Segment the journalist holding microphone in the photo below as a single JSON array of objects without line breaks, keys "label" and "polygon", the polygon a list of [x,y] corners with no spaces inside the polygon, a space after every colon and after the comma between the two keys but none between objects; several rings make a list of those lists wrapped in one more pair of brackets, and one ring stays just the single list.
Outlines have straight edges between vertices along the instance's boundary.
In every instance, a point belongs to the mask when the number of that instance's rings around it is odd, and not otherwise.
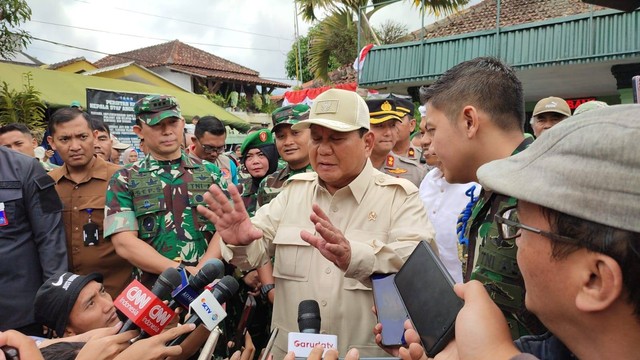
[{"label": "journalist holding microphone", "polygon": [[369,279],[370,274],[397,272],[420,239],[432,242],[434,234],[415,186],[407,181],[386,175],[373,168],[369,158],[375,136],[369,130],[369,113],[365,101],[354,92],[332,89],[316,97],[308,119],[292,126],[295,130],[310,128],[311,136],[309,147],[310,162],[315,172],[294,175],[274,200],[258,210],[253,218],[249,218],[237,190],[229,187],[233,204],[218,186],[211,186],[205,197],[209,209],[199,205],[199,212],[214,223],[223,240],[222,248],[224,257],[245,271],[266,264],[274,254],[275,297],[272,326],[280,329],[273,348],[274,359],[281,359],[286,355],[288,333],[298,330],[295,309],[302,300],[313,299],[319,303],[322,320],[321,333],[338,335],[338,349],[344,354],[348,348],[357,347],[364,357],[384,354],[376,345],[370,330],[376,322],[371,310],[373,303]]}]

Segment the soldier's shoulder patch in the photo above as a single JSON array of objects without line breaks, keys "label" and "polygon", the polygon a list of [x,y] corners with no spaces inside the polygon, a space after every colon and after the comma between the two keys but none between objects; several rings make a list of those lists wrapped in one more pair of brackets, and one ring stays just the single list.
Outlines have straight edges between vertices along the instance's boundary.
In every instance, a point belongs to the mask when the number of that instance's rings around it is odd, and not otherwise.
[{"label": "soldier's shoulder patch", "polygon": [[375,184],[382,186],[399,186],[404,190],[407,195],[410,195],[418,192],[418,188],[412,183],[410,181],[403,178],[394,177],[386,174],[380,174],[375,177]]}]

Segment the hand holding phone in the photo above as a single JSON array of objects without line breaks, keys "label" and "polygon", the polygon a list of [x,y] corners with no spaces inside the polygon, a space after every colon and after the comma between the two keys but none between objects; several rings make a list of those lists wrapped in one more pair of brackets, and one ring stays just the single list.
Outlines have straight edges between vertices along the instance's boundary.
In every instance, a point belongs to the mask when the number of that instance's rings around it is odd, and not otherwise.
[{"label": "hand holding phone", "polygon": [[401,299],[395,287],[394,282],[395,274],[373,274],[371,277],[374,300],[378,321],[382,326],[382,346],[399,346],[403,345],[404,323],[408,317]]},{"label": "hand holding phone", "polygon": [[453,289],[454,281],[440,260],[435,254],[428,243],[421,241],[395,277],[394,282],[415,330],[419,335],[425,351],[429,357],[433,357],[445,347],[454,336],[454,326],[456,317],[464,303],[455,293]]}]

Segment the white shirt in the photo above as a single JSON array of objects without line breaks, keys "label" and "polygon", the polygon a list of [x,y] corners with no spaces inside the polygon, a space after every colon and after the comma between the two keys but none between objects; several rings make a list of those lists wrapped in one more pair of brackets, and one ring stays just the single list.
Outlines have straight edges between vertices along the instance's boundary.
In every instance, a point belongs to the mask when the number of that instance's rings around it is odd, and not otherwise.
[{"label": "white shirt", "polygon": [[435,238],[439,253],[440,258],[456,283],[462,282],[462,265],[458,255],[458,237],[456,233],[456,227],[459,215],[466,206],[470,199],[465,193],[471,186],[476,185],[474,196],[478,196],[481,189],[480,185],[476,183],[458,184],[449,184],[445,179],[441,170],[435,167],[428,173],[420,184],[419,193],[421,199],[427,211],[427,215],[435,230],[436,234]]}]

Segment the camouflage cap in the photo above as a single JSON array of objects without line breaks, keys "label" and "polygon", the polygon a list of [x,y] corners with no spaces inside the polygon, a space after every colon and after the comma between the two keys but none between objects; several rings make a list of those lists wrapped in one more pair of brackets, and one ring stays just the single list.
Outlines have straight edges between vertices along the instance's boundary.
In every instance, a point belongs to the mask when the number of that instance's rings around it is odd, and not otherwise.
[{"label": "camouflage cap", "polygon": [[182,118],[178,102],[175,97],[166,95],[149,95],[137,101],[134,106],[134,110],[136,117],[150,126],[158,125],[165,118],[173,117]]},{"label": "camouflage cap", "polygon": [[293,125],[303,120],[308,119],[310,111],[310,107],[305,104],[295,104],[281,107],[272,112],[272,121],[273,125],[272,132],[275,131],[276,127],[283,124],[288,124]]},{"label": "camouflage cap", "polygon": [[243,142],[241,146],[241,151],[242,157],[251,149],[256,148],[260,148],[267,145],[273,145],[274,141],[271,132],[267,129],[262,129],[248,135]]}]

